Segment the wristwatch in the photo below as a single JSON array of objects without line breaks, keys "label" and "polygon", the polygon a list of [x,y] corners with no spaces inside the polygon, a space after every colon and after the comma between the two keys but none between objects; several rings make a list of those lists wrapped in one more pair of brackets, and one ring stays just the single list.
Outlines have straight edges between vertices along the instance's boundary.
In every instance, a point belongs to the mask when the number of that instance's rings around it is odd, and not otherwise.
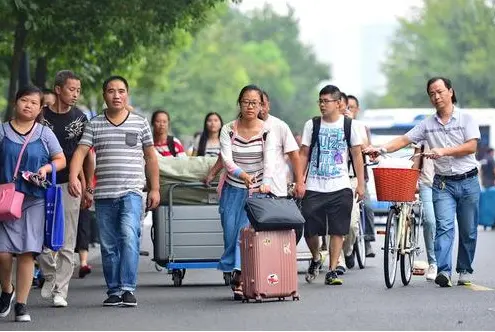
[{"label": "wristwatch", "polygon": [[86,193],[87,192],[92,195],[94,194],[94,189],[90,187],[87,187],[86,189]]}]

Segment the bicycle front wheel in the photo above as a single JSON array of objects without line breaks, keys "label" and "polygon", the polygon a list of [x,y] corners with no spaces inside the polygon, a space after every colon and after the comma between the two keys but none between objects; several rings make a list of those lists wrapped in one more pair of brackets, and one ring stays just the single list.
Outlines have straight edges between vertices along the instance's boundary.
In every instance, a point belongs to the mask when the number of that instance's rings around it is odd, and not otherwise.
[{"label": "bicycle front wheel", "polygon": [[392,288],[395,282],[398,259],[398,246],[396,242],[396,233],[398,230],[398,226],[399,216],[396,209],[392,207],[389,211],[386,226],[385,236],[384,251],[384,271],[385,283],[388,288]]},{"label": "bicycle front wheel", "polygon": [[364,269],[365,267],[366,262],[365,241],[365,236],[363,227],[363,223],[364,221],[362,217],[359,222],[358,235],[357,233],[356,241],[354,244],[354,251],[357,261],[358,265],[360,269]]}]

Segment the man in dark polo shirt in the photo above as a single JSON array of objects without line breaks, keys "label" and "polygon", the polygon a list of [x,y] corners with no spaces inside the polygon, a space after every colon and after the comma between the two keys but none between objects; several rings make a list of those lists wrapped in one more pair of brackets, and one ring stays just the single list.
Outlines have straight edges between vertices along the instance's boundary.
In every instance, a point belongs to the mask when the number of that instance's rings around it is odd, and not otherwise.
[{"label": "man in dark polo shirt", "polygon": [[[62,187],[63,195],[65,227],[64,238],[64,247],[57,254],[46,248],[38,259],[45,278],[45,282],[41,292],[42,297],[53,301],[53,307],[66,307],[69,282],[72,276],[74,263],[74,251],[76,239],[79,214],[81,206],[81,198],[75,198],[68,193],[69,172],[69,166],[64,169],[57,173],[57,183]],[[48,105],[43,108],[43,124],[51,128],[59,141],[67,160],[68,165],[82,135],[87,119],[83,112],[75,106],[80,95],[81,89],[81,82],[78,76],[68,70],[62,70],[55,75],[54,90],[56,98],[54,105]],[[84,185],[86,181],[83,176],[79,177]],[[91,157],[87,162],[92,163]]]}]

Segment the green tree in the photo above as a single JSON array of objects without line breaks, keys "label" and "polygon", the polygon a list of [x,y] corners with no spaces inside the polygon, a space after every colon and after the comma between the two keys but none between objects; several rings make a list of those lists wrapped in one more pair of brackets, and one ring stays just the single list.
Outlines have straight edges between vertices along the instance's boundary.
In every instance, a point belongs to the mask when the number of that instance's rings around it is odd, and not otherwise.
[{"label": "green tree", "polygon": [[144,108],[166,107],[171,114],[174,134],[191,134],[201,128],[205,114],[211,111],[215,111],[221,114],[225,121],[233,119],[237,114],[236,99],[241,88],[248,84],[256,84],[266,90],[270,95],[273,114],[282,118],[295,130],[300,130],[305,120],[309,119],[315,112],[316,89],[319,82],[330,78],[330,70],[328,65],[318,62],[312,49],[300,42],[298,23],[291,9],[287,15],[277,14],[269,5],[261,10],[245,14],[223,5],[216,10],[218,21],[201,31],[181,53],[173,57],[175,62],[164,71],[157,68],[150,72],[143,72],[144,77],[150,76],[157,77],[163,83],[158,85],[162,88],[151,91],[139,80],[134,95],[134,104]]},{"label": "green tree", "polygon": [[491,57],[495,50],[495,27],[493,19],[495,15],[495,10],[492,3],[482,0],[425,0],[423,8],[415,10],[415,14],[412,19],[400,19],[400,27],[392,43],[390,55],[383,67],[388,82],[387,87],[387,93],[380,101],[380,106],[401,107],[426,107],[430,106],[425,90],[426,81],[431,77],[439,75],[449,77],[453,82],[462,107],[477,107],[492,106],[495,102],[495,79],[492,74],[495,69],[495,63]]},{"label": "green tree", "polygon": [[[15,91],[17,87],[17,76],[23,52],[28,51],[36,58],[45,58],[45,61],[38,61],[42,65],[55,65],[59,68],[70,68],[76,71],[92,86],[114,71],[123,69],[137,60],[146,52],[142,49],[154,48],[163,52],[174,43],[177,29],[183,29],[187,31],[195,31],[203,25],[211,8],[224,0],[163,0],[159,1],[127,0],[88,1],[84,0],[65,1],[61,0],[0,0],[0,44],[2,55],[8,56],[10,60],[9,105],[6,117],[10,117]],[[38,70],[44,78],[49,68],[42,68]]]}]

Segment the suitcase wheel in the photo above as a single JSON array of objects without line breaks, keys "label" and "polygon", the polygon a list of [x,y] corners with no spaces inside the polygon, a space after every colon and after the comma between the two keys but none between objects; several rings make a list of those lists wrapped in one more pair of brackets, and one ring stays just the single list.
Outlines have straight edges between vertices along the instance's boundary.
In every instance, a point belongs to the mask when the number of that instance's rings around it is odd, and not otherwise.
[{"label": "suitcase wheel", "polygon": [[179,270],[180,269],[176,269],[172,271],[172,278],[175,287],[179,287],[182,285],[182,281],[184,277],[185,273],[185,269]]},{"label": "suitcase wheel", "polygon": [[157,263],[155,263],[155,268],[157,272],[161,272],[163,269],[164,268]]},{"label": "suitcase wheel", "polygon": [[300,299],[299,295],[295,295],[292,297],[294,302],[295,301],[297,300],[298,302]]},{"label": "suitcase wheel", "polygon": [[258,303],[262,303],[262,297],[258,295],[257,297],[256,295],[255,302]]},{"label": "suitcase wheel", "polygon": [[287,299],[284,297],[279,297],[278,300],[280,301],[284,301]]}]

